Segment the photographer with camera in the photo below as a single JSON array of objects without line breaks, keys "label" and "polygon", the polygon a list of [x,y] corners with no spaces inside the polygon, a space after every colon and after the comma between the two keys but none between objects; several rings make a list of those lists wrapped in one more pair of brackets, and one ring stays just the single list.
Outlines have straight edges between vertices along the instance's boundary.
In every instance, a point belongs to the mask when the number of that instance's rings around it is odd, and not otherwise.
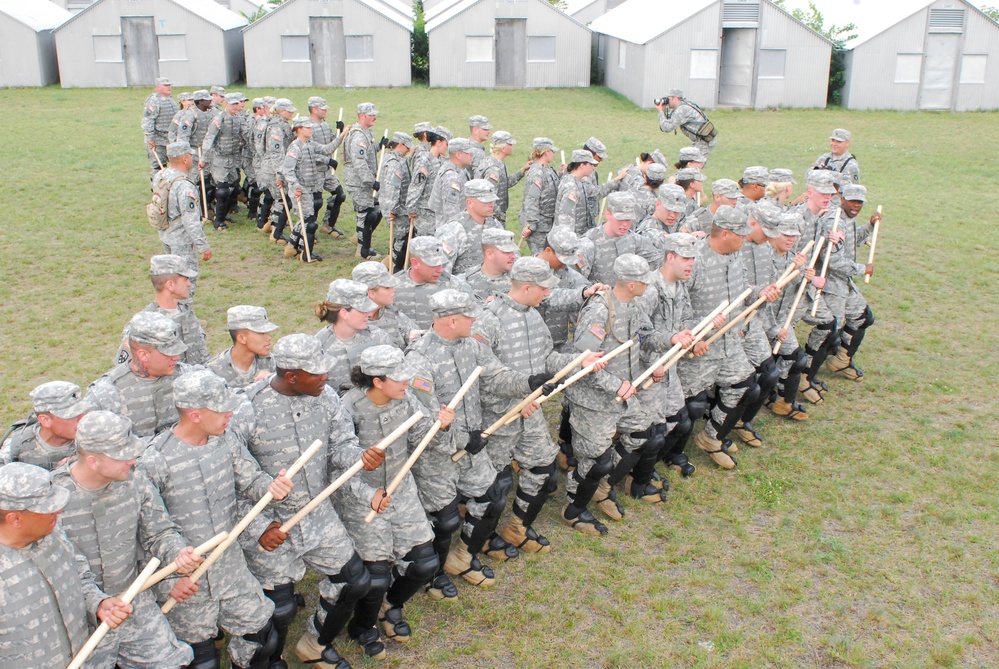
[{"label": "photographer with camera", "polygon": [[660,127],[663,132],[680,130],[703,155],[707,159],[717,144],[717,131],[702,109],[692,102],[684,99],[682,90],[674,88],[669,90],[665,97],[654,100],[654,104],[658,110]]}]

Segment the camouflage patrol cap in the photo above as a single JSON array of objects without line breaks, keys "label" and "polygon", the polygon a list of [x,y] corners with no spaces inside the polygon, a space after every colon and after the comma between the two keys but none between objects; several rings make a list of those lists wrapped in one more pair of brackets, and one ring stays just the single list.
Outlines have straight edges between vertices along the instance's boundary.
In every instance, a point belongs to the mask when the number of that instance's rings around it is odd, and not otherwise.
[{"label": "camouflage patrol cap", "polygon": [[277,98],[272,106],[275,111],[285,111],[294,113],[298,111],[290,99],[284,98]]},{"label": "camouflage patrol cap", "polygon": [[849,130],[838,128],[833,130],[829,139],[839,141],[850,141],[852,136]]},{"label": "camouflage patrol cap", "polygon": [[153,255],[150,260],[150,276],[175,275],[180,275],[189,278],[194,278],[198,276],[197,270],[192,267],[189,261],[185,258],[177,255],[169,254]]},{"label": "camouflage patrol cap", "polygon": [[662,184],[656,191],[657,200],[665,210],[677,213],[682,213],[686,211],[687,200],[684,192],[682,188],[674,184]]},{"label": "camouflage patrol cap", "polygon": [[449,154],[453,154],[457,152],[471,153],[473,150],[473,144],[470,139],[459,137],[449,139],[449,146],[448,148]]},{"label": "camouflage patrol cap", "polygon": [[514,263],[510,273],[511,280],[535,284],[543,288],[552,288],[559,285],[559,279],[555,275],[548,262],[538,257],[532,256],[525,256],[517,259]]},{"label": "camouflage patrol cap", "polygon": [[711,190],[712,194],[730,198],[737,198],[741,192],[737,183],[730,179],[723,178],[717,180],[712,183]]},{"label": "camouflage patrol cap", "polygon": [[789,236],[800,236],[804,222],[803,216],[797,212],[787,212],[782,215],[781,220],[778,226],[778,230],[782,235]]},{"label": "camouflage patrol cap", "polygon": [[227,309],[227,329],[232,331],[245,330],[258,333],[269,333],[279,329],[279,326],[269,321],[265,307],[246,305],[238,305]]},{"label": "camouflage patrol cap", "polygon": [[663,165],[656,163],[654,163],[647,166],[645,175],[647,180],[660,182],[665,181],[667,174],[667,168]]},{"label": "camouflage patrol cap", "polygon": [[65,381],[50,381],[36,387],[28,394],[32,401],[33,410],[36,414],[49,413],[61,419],[71,419],[84,414],[92,408],[90,402],[83,397],[80,387],[73,383]]},{"label": "camouflage patrol cap", "polygon": [[243,93],[239,92],[233,92],[225,95],[225,104],[233,104],[245,101],[248,99]]},{"label": "camouflage patrol cap", "polygon": [[843,186],[841,195],[841,199],[847,201],[854,201],[867,202],[867,189],[863,185],[848,183]]},{"label": "camouflage patrol cap", "polygon": [[492,126],[489,122],[488,118],[484,116],[480,115],[472,115],[469,120],[469,128],[479,128],[487,130],[491,130]]},{"label": "camouflage patrol cap", "polygon": [[21,462],[14,462],[0,467],[0,509],[7,511],[26,511],[42,514],[50,514],[62,510],[69,501],[70,493],[66,488],[52,483],[50,473],[41,467]]},{"label": "camouflage patrol cap", "polygon": [[167,149],[166,148],[168,158],[177,158],[186,155],[192,155],[196,153],[195,151],[187,141],[180,140],[168,144]]},{"label": "camouflage patrol cap", "polygon": [[496,190],[492,183],[485,179],[473,179],[466,182],[463,187],[463,196],[466,198],[472,198],[484,203],[494,202],[499,199],[496,193]]},{"label": "camouflage patrol cap", "polygon": [[433,132],[433,126],[431,122],[419,122],[414,125],[414,135],[425,132]]},{"label": "camouflage patrol cap", "polygon": [[377,116],[379,112],[373,103],[367,102],[362,102],[357,105],[357,115],[366,115]]},{"label": "camouflage patrol cap", "polygon": [[647,284],[652,283],[654,276],[647,261],[643,258],[635,254],[623,254],[615,259],[613,266],[613,273],[616,280],[628,282],[639,282]]},{"label": "camouflage patrol cap", "polygon": [[543,151],[548,150],[557,151],[559,150],[552,139],[545,137],[535,137],[532,142],[532,150],[537,151]]},{"label": "camouflage patrol cap", "polygon": [[607,208],[612,216],[617,220],[634,220],[636,216],[635,210],[636,200],[631,192],[611,192],[607,198]]},{"label": "camouflage patrol cap", "polygon": [[210,92],[206,89],[197,89],[192,94],[192,99],[197,102],[203,100],[211,100],[211,96]]},{"label": "camouflage patrol cap", "polygon": [[450,142],[453,138],[453,135],[450,130],[443,126],[437,126],[433,128],[432,132],[444,138]]},{"label": "camouflage patrol cap", "polygon": [[273,96],[264,96],[262,99],[265,106],[269,108],[273,108],[277,102],[277,98]]},{"label": "camouflage patrol cap", "polygon": [[397,131],[393,133],[392,141],[397,144],[401,144],[409,148],[413,148],[413,139],[406,133]]},{"label": "camouflage patrol cap", "polygon": [[665,236],[663,246],[665,254],[671,253],[684,258],[695,258],[697,253],[696,248],[697,238],[688,233],[679,232],[671,234]]},{"label": "camouflage patrol cap", "polygon": [[679,161],[698,162],[702,163],[706,162],[706,158],[698,148],[691,146],[687,147],[681,148],[679,152]]},{"label": "camouflage patrol cap", "polygon": [[766,186],[769,182],[770,178],[768,169],[762,166],[753,166],[745,168],[742,178],[743,184],[748,185],[752,184]]},{"label": "camouflage patrol cap", "polygon": [[513,253],[518,252],[519,248],[515,241],[513,232],[499,228],[486,228],[482,230],[481,242],[482,246],[490,245],[496,247],[501,253]]},{"label": "camouflage patrol cap", "polygon": [[797,183],[793,176],[793,172],[789,169],[777,168],[770,171],[770,183],[788,183],[795,184]]},{"label": "camouflage patrol cap", "polygon": [[590,164],[597,165],[598,162],[591,152],[583,149],[577,149],[572,152],[570,160],[571,163],[582,164]]},{"label": "camouflage patrol cap", "polygon": [[512,134],[507,131],[500,130],[492,133],[490,137],[491,144],[495,146],[502,145],[516,145],[517,143]]},{"label": "camouflage patrol cap", "polygon": [[584,143],[583,148],[593,153],[602,160],[607,159],[607,150],[605,145],[600,140],[595,137],[591,137]]},{"label": "camouflage patrol cap", "polygon": [[275,368],[285,370],[300,370],[312,374],[328,374],[335,364],[335,358],[326,354],[319,339],[313,335],[303,334],[292,334],[281,338],[272,348],[271,355]]},{"label": "camouflage patrol cap", "polygon": [[417,258],[425,265],[432,267],[438,267],[444,265],[447,260],[447,257],[443,250],[440,240],[431,236],[421,236],[413,239],[410,244],[410,256]]},{"label": "camouflage patrol cap", "polygon": [[415,375],[415,370],[406,360],[402,351],[394,346],[388,345],[375,345],[367,348],[361,352],[359,362],[362,373],[374,377],[386,377],[399,382],[409,382]]},{"label": "camouflage patrol cap", "polygon": [[437,318],[458,315],[463,315],[474,318],[479,318],[481,310],[475,302],[472,296],[465,292],[449,288],[437,292],[428,299],[434,317]]},{"label": "camouflage patrol cap", "polygon": [[676,97],[683,98],[684,94],[683,90],[678,88],[672,88],[667,91],[666,97]]},{"label": "camouflage patrol cap", "polygon": [[251,108],[254,110],[265,108],[264,99],[259,97],[257,98],[253,98],[251,102]]},{"label": "camouflage patrol cap", "polygon": [[292,121],[292,129],[295,130],[301,128],[307,128],[311,129],[315,127],[315,125],[311,119],[311,118],[303,116],[295,117]]},{"label": "camouflage patrol cap", "polygon": [[170,356],[178,356],[188,349],[187,344],[181,340],[178,326],[175,321],[161,313],[149,311],[141,311],[133,316],[127,327],[129,339],[141,345],[151,346],[163,355]]},{"label": "camouflage patrol cap", "polygon": [[705,181],[706,177],[704,175],[699,169],[691,167],[686,167],[676,172],[675,177],[677,182],[684,181]]},{"label": "camouflage patrol cap", "polygon": [[751,233],[752,229],[748,222],[748,217],[738,209],[726,205],[722,205],[716,210],[713,220],[713,224],[724,230],[729,231],[741,236],[745,236]]},{"label": "camouflage patrol cap", "polygon": [[651,154],[649,154],[653,161],[653,163],[660,165],[666,168],[670,167],[669,166],[668,161],[659,149],[655,149]]},{"label": "camouflage patrol cap", "polygon": [[764,200],[760,200],[750,209],[752,217],[760,226],[768,238],[775,238],[781,235],[778,229],[783,213],[779,207],[768,201]]},{"label": "camouflage patrol cap", "polygon": [[807,174],[806,180],[809,186],[819,193],[831,195],[836,193],[835,183],[836,183],[835,175],[830,170],[810,170]]},{"label": "camouflage patrol cap", "polygon": [[553,251],[559,261],[565,265],[571,266],[576,264],[578,259],[577,255],[580,243],[578,237],[570,226],[566,225],[555,225],[547,235],[546,240],[547,244]]},{"label": "camouflage patrol cap", "polygon": [[[228,388],[225,380],[210,370],[202,369],[183,374],[176,379],[173,386],[173,398],[176,407],[180,409],[203,409],[223,413],[234,411],[239,405],[240,401],[235,392]],[[285,369],[288,367],[277,365]]]},{"label": "camouflage patrol cap", "polygon": [[181,92],[178,97],[178,101],[193,101],[193,92]]},{"label": "camouflage patrol cap", "polygon": [[352,272],[352,279],[367,286],[369,290],[381,287],[386,287],[391,288],[398,285],[398,281],[382,263],[374,261],[364,261],[355,266]]},{"label": "camouflage patrol cap", "polygon": [[355,310],[363,312],[371,312],[376,310],[377,306],[368,296],[368,286],[363,283],[349,279],[341,278],[330,283],[326,298],[327,302],[343,305]]},{"label": "camouflage patrol cap", "polygon": [[103,454],[113,459],[123,461],[135,459],[146,449],[147,443],[132,432],[132,420],[105,410],[96,410],[85,415],[79,422],[75,439],[76,447],[88,453]]},{"label": "camouflage patrol cap", "polygon": [[329,105],[327,103],[325,99],[319,96],[313,96],[308,99],[307,103],[307,107],[310,109],[317,108],[327,110],[329,109]]},{"label": "camouflage patrol cap", "polygon": [[172,81],[167,77],[157,77],[155,80],[155,85],[159,86],[160,85],[173,86]]},{"label": "camouflage patrol cap", "polygon": [[218,85],[213,85],[210,89],[210,94],[213,95],[222,95],[222,96],[226,95],[226,91],[225,87]]}]

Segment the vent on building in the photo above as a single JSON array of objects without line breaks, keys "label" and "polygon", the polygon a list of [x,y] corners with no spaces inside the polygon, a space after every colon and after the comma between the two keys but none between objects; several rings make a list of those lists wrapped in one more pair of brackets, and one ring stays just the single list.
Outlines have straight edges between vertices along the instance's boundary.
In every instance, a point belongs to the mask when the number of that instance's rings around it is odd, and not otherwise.
[{"label": "vent on building", "polygon": [[758,27],[760,10],[759,2],[755,1],[748,2],[723,2],[722,19],[723,28],[752,27]]},{"label": "vent on building", "polygon": [[930,9],[929,24],[929,32],[938,33],[947,33],[962,32],[964,23],[965,9],[961,8],[959,9]]}]

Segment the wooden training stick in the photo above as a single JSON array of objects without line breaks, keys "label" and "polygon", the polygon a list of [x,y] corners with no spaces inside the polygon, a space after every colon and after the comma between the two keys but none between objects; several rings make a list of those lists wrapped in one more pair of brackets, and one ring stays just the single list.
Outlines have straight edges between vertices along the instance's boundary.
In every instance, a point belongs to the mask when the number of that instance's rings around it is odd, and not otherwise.
[{"label": "wooden training stick", "polygon": [[[208,222],[207,211],[207,199],[204,175],[204,169],[199,167],[199,173],[201,189],[203,209],[203,223]],[[202,160],[202,150],[200,146],[198,149],[199,165]]]},{"label": "wooden training stick", "polygon": [[[874,225],[871,237],[868,264],[873,264],[876,250],[880,220],[877,220]],[[865,278],[865,283],[870,284],[871,275],[866,273]],[[882,212],[882,206],[878,205],[877,212],[880,216]]]},{"label": "wooden training stick", "polygon": [[[334,150],[332,156],[332,160],[336,161],[338,153],[340,146],[339,148],[339,144]],[[343,107],[339,107],[338,122],[342,122],[343,112]],[[335,172],[335,169],[331,166],[331,171]],[[346,127],[344,131],[346,131]]]},{"label": "wooden training stick", "polygon": [[311,263],[312,261],[307,237],[306,226],[301,201],[301,197],[297,197],[297,203],[298,211],[299,211],[302,240],[306,262]]},{"label": "wooden training stick", "polygon": [[388,245],[389,247],[385,257],[380,262],[388,269],[390,273],[394,273],[393,268],[394,239],[394,225],[395,219],[391,216],[389,216],[389,226]]},{"label": "wooden training stick", "polygon": [[163,163],[160,159],[157,153],[154,148],[151,152],[154,156],[158,165],[161,171],[166,168],[165,167]]},{"label": "wooden training stick", "polygon": [[[320,505],[345,483],[363,468],[363,460],[358,460],[321,492],[317,495],[280,527],[280,531],[287,533],[307,515]],[[373,448],[383,451],[389,445],[407,431],[425,416],[421,411],[410,416],[405,422],[398,426],[388,435],[379,441]],[[263,546],[258,546],[259,552],[264,552]]]},{"label": "wooden training stick", "polygon": [[[604,213],[607,203],[607,195],[601,201],[597,219],[595,226],[599,226],[601,224]],[[607,181],[609,184],[613,179],[613,174],[609,174]]]},{"label": "wooden training stick", "polygon": [[[827,244],[821,271],[821,275],[824,279],[826,276],[833,246],[832,243]],[[819,297],[820,297],[823,289],[816,289],[815,297],[810,314],[814,317],[816,315]],[[841,216],[842,208],[837,209],[832,230],[833,234],[837,231]]]},{"label": "wooden training stick", "polygon": [[[207,571],[236,540],[239,536],[264,509],[273,499],[273,493],[267,492],[262,497],[246,515],[229,531],[228,537],[219,544],[194,572],[187,577],[192,581],[197,583]],[[317,439],[299,457],[286,472],[286,477],[292,479],[311,458],[317,452],[323,447],[324,442]],[[178,602],[172,597],[160,608],[163,613],[169,612]]]},{"label": "wooden training stick", "polygon": [[410,260],[410,247],[413,235],[415,223],[415,218],[410,218],[409,225],[409,229],[407,239],[406,250],[405,252],[403,270],[408,269]]},{"label": "wooden training stick", "polygon": [[[793,322],[795,313],[799,303],[807,287],[808,281],[804,279],[800,285],[797,293],[782,329],[789,331]],[[817,242],[811,259],[807,267],[813,269],[821,250],[824,242],[826,241],[824,237],[820,237]],[[777,355],[783,342],[778,340],[773,349],[773,354]]]},{"label": "wooden training stick", "polygon": [[561,166],[566,166],[567,165],[565,157],[565,152],[564,150],[560,150]]},{"label": "wooden training stick", "polygon": [[[435,420],[431,427],[386,488],[385,495],[390,497],[397,489],[406,475],[441,428],[441,420]],[[483,370],[482,366],[477,366],[459,389],[448,405],[449,409],[454,410],[477,379]],[[366,523],[371,523],[378,514],[373,508],[364,519]]]},{"label": "wooden training stick", "polygon": [[[102,622],[81,649],[66,669],[79,669],[89,657],[111,628],[106,622]],[[130,604],[133,600],[143,589],[143,585],[160,564],[159,560],[154,556],[121,597],[122,602]]]},{"label": "wooden training stick", "polygon": [[[177,571],[177,566],[175,561],[155,572],[142,586],[140,592],[144,591],[168,577]],[[194,548],[193,552],[196,556],[200,557],[220,544],[228,536],[228,532],[223,531],[213,537],[204,543]]]},{"label": "wooden training stick", "polygon": [[[386,146],[382,146],[378,154],[378,163],[375,178],[376,181],[380,181],[382,171],[384,154]],[[377,198],[378,191],[373,189],[372,194],[373,199]],[[388,133],[388,128],[384,132],[383,139],[387,139]]]},{"label": "wooden training stick", "polygon": [[600,360],[591,364],[577,372],[561,383],[549,395],[543,395],[535,401],[540,405],[564,390],[566,388],[593,371],[596,365],[602,362],[609,361],[635,344],[635,339],[628,339],[611,351],[602,356]]}]

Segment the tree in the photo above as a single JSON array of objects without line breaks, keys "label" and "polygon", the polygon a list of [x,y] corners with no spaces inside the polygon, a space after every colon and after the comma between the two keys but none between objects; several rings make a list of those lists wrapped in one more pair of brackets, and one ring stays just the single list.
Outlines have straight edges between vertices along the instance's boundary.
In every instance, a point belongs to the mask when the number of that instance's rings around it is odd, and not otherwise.
[{"label": "tree", "polygon": [[423,0],[413,0],[414,28],[411,38],[411,77],[414,82],[429,82],[429,43],[425,28],[425,18]]},{"label": "tree", "polygon": [[988,16],[994,21],[999,22],[999,8],[991,6],[986,5],[982,5],[979,9]]},{"label": "tree", "polygon": [[[838,26],[832,24],[825,28],[825,19],[812,0],[808,0],[808,11],[796,8],[790,11],[792,16],[831,41],[833,46],[829,75],[829,83],[827,95],[827,103],[839,106],[841,99],[841,90],[845,82],[845,62],[846,42],[856,38],[856,24],[850,23],[844,26]],[[786,11],[785,0],[775,0],[775,4]]]},{"label": "tree", "polygon": [[568,9],[567,1],[563,0],[548,0],[549,4],[555,7],[564,11]]},{"label": "tree", "polygon": [[286,2],[288,0],[268,0],[265,4],[257,8],[256,10],[249,14],[240,11],[240,13],[249,23],[253,23],[266,15],[271,11]]}]

